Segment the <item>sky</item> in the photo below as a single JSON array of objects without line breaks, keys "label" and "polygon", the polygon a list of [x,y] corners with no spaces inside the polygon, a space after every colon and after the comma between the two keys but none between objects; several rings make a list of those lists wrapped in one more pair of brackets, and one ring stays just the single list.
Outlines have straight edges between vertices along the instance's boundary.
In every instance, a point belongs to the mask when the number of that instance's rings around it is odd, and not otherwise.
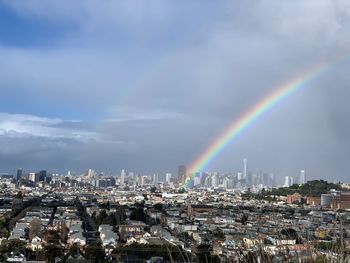
[{"label": "sky", "polygon": [[[304,169],[308,179],[348,180],[348,159],[350,155],[350,128],[348,99],[350,95],[350,77],[348,73],[350,50],[350,3],[346,0],[264,0],[210,1],[204,0],[178,1],[149,0],[121,1],[78,0],[74,1],[0,0],[0,171],[13,171],[19,167],[29,171],[43,169],[62,173],[69,170],[79,173],[91,168],[101,171],[117,173],[122,169],[142,173],[175,172],[179,164],[190,165],[231,123],[282,84],[320,63],[330,63],[329,68],[297,92],[260,118],[235,141],[229,144],[206,168],[211,171],[236,172],[242,170],[242,158],[248,158],[249,171],[261,170],[274,173],[281,178],[286,175],[294,176]],[[334,58],[345,58],[335,63]]]}]

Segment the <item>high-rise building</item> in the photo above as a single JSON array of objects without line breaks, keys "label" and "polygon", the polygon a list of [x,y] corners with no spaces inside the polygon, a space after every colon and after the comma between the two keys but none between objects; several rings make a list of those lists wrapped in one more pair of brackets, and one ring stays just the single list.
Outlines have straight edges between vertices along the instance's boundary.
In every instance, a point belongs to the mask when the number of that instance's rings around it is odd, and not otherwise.
[{"label": "high-rise building", "polygon": [[46,170],[41,170],[43,171],[39,171],[38,175],[39,179],[37,179],[41,182],[45,181],[45,179],[47,175],[47,174]]},{"label": "high-rise building", "polygon": [[210,176],[206,174],[207,175],[203,177],[205,178],[204,181],[204,186],[207,187],[211,187],[211,181],[212,183],[211,178]]},{"label": "high-rise building", "polygon": [[293,185],[293,178],[290,176],[285,176],[285,181],[284,185],[285,187],[289,187],[289,186]]},{"label": "high-rise building", "polygon": [[158,180],[159,182],[158,177],[159,177],[157,173],[153,174],[153,183],[154,185],[158,184]]},{"label": "high-rise building", "polygon": [[39,181],[39,174],[37,173],[29,173],[29,180],[35,183]]},{"label": "high-rise building", "polygon": [[17,168],[16,176],[15,180],[18,181],[20,180],[23,174],[23,172],[21,168],[19,168],[18,170]]},{"label": "high-rise building", "polygon": [[89,170],[85,173],[86,177],[90,178],[91,179],[96,177],[97,175],[95,171],[91,169],[87,169]]},{"label": "high-rise building", "polygon": [[120,181],[120,185],[124,185],[125,183],[125,181],[126,173],[124,169],[122,169],[121,172]]},{"label": "high-rise building", "polygon": [[194,186],[196,187],[201,185],[201,181],[200,172],[196,172],[198,173],[195,173],[194,177],[193,181],[194,179]]},{"label": "high-rise building", "polygon": [[205,182],[207,177],[208,177],[208,174],[203,172],[204,173],[199,173],[200,181],[200,186],[203,186],[201,187],[205,186]]},{"label": "high-rise building", "polygon": [[253,184],[254,178],[254,174],[250,172],[248,172],[245,178],[245,185],[249,187],[251,187]]},{"label": "high-rise building", "polygon": [[243,160],[243,179],[246,179],[247,177],[247,168],[248,170],[247,165],[247,160],[245,157]]},{"label": "high-rise building", "polygon": [[211,187],[218,187],[218,173],[216,172],[212,174],[211,179]]},{"label": "high-rise building", "polygon": [[305,170],[301,170],[300,172],[299,183],[302,185],[306,183]]},{"label": "high-rise building", "polygon": [[170,184],[168,183],[170,183],[172,178],[172,174],[170,173],[166,173],[166,183]]},{"label": "high-rise building", "polygon": [[178,180],[179,182],[183,182],[186,178],[186,174],[187,174],[186,170],[186,166],[185,165],[181,165],[179,166],[178,167]]},{"label": "high-rise building", "polygon": [[276,185],[276,178],[275,174],[271,173],[269,175],[270,183],[269,183],[271,187],[275,187]]},{"label": "high-rise building", "polygon": [[141,176],[141,184],[140,182],[141,186],[142,186],[146,185],[147,181],[147,176]]}]

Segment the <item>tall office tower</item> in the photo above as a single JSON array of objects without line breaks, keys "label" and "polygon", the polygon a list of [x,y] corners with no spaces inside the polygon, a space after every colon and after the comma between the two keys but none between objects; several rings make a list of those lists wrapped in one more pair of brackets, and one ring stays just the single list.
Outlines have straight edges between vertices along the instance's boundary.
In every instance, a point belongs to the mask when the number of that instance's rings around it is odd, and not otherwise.
[{"label": "tall office tower", "polygon": [[269,174],[270,182],[270,186],[275,187],[276,185],[276,178],[275,174],[271,173]]},{"label": "tall office tower", "polygon": [[259,179],[257,174],[252,174],[251,177],[251,186],[256,186],[259,184],[258,180],[259,182],[258,178]]},{"label": "tall office tower", "polygon": [[204,187],[208,187],[207,188],[211,187],[211,178],[208,174],[205,178],[204,183]]},{"label": "tall office tower", "polygon": [[243,179],[246,179],[247,177],[247,160],[245,157],[243,160]]},{"label": "tall office tower", "polygon": [[223,183],[222,184],[223,188],[228,189],[229,183],[229,179],[227,176],[223,178]]},{"label": "tall office tower", "polygon": [[206,180],[208,176],[208,174],[203,172],[201,177],[201,172],[200,175],[200,185],[203,187],[207,186],[206,185]]},{"label": "tall office tower", "polygon": [[285,181],[284,185],[285,187],[289,187],[291,184],[291,177],[289,176],[285,176]]},{"label": "tall office tower", "polygon": [[229,177],[228,179],[227,188],[229,189],[233,189],[235,184],[235,181],[233,177]]},{"label": "tall office tower", "polygon": [[124,185],[125,183],[125,181],[126,173],[124,169],[121,170],[120,181],[120,185]]},{"label": "tall office tower", "polygon": [[265,186],[271,186],[269,178],[269,174],[268,173],[264,173],[262,176],[262,184]]},{"label": "tall office tower", "polygon": [[141,176],[141,186],[142,186],[146,185],[147,181],[147,176]]},{"label": "tall office tower", "polygon": [[294,183],[294,179],[291,175],[290,177],[289,184],[291,187]]},{"label": "tall office tower", "polygon": [[195,186],[200,186],[201,184],[201,180],[200,173],[198,172],[196,173],[195,174],[193,181],[194,179],[194,186],[197,187]]},{"label": "tall office tower", "polygon": [[300,173],[299,179],[299,183],[302,185],[306,183],[305,170],[301,170]]},{"label": "tall office tower", "polygon": [[29,173],[29,180],[35,183],[36,182],[38,182],[39,177],[37,173]]},{"label": "tall office tower", "polygon": [[21,178],[23,174],[23,172],[21,168],[19,168],[18,170],[17,168],[16,179],[15,177],[16,181],[19,181]]},{"label": "tall office tower", "polygon": [[166,183],[170,184],[168,183],[170,183],[172,178],[172,174],[170,173],[166,173]]},{"label": "tall office tower", "polygon": [[96,172],[94,170],[90,169],[88,169],[87,173],[86,171],[86,176],[91,179],[95,177],[96,177]]},{"label": "tall office tower", "polygon": [[39,178],[38,180],[41,182],[45,181],[45,179],[47,175],[47,174],[46,170],[42,170],[41,172],[40,170],[38,174]]},{"label": "tall office tower", "polygon": [[153,174],[153,183],[154,185],[158,184],[158,174],[154,173],[156,174]]},{"label": "tall office tower", "polygon": [[253,185],[253,181],[254,173],[253,175],[250,171],[249,173],[247,173],[245,180],[245,185],[249,187],[251,187]]},{"label": "tall office tower", "polygon": [[179,182],[183,182],[185,180],[186,176],[186,167],[185,165],[181,165],[179,166],[178,167],[178,180]]},{"label": "tall office tower", "polygon": [[136,179],[135,180],[136,176],[135,178],[135,173],[133,172],[129,172],[128,175],[128,179],[130,183],[129,184],[132,182],[133,183],[134,183]]},{"label": "tall office tower", "polygon": [[211,187],[217,187],[218,185],[218,173],[216,172],[212,174],[211,179]]}]

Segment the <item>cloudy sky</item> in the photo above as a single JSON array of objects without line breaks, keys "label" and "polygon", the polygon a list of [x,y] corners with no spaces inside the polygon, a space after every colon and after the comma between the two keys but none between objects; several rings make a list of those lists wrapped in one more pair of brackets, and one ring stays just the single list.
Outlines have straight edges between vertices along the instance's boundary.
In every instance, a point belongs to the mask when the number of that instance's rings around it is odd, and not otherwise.
[{"label": "cloudy sky", "polygon": [[241,170],[242,158],[248,158],[249,170],[261,169],[281,176],[297,174],[300,169],[306,169],[307,177],[340,180],[348,179],[348,159],[350,155],[350,107],[348,101],[350,97],[349,53],[350,35],[350,3],[346,0],[299,0],[175,1],[151,0],[122,1],[78,0],[74,1],[0,0],[0,171],[12,171],[19,167],[29,170],[47,169],[51,171],[64,172],[68,170],[82,172],[88,168],[104,171],[117,172],[122,168],[143,173],[175,171],[179,164],[191,164],[233,121],[282,84],[320,63],[329,63],[328,69],[314,77],[305,87],[282,102],[253,124],[234,142],[228,145],[208,166],[208,170],[228,172]]}]

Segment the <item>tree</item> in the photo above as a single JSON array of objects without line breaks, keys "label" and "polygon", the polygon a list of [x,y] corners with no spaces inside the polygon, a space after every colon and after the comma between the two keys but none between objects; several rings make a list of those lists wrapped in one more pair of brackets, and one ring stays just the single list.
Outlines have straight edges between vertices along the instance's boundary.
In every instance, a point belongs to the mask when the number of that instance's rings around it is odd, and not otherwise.
[{"label": "tree", "polygon": [[17,196],[16,194],[16,198],[21,199],[23,199],[23,195],[22,191],[18,191]]},{"label": "tree", "polygon": [[188,256],[186,252],[184,252],[181,248],[170,244],[164,245],[153,245],[145,244],[147,245],[134,243],[128,246],[119,246],[112,251],[113,258],[117,258],[123,255],[134,255],[146,260],[152,257],[161,257],[168,262],[171,261],[181,262],[185,262]]},{"label": "tree", "polygon": [[55,230],[48,230],[45,232],[44,239],[46,242],[46,243],[50,244],[54,244],[58,245],[60,244],[60,240],[61,240],[59,232]]},{"label": "tree", "polygon": [[60,238],[60,239],[62,242],[66,242],[68,238],[69,229],[68,228],[65,222],[63,220],[60,224],[59,234]]},{"label": "tree", "polygon": [[4,263],[6,254],[10,253],[11,252],[16,252],[18,251],[24,253],[26,244],[25,242],[18,239],[13,239],[11,240],[4,240],[1,242],[0,249],[0,259],[2,263],[3,261]]},{"label": "tree", "polygon": [[150,189],[151,194],[152,193],[155,193],[157,189],[155,186],[152,186]]},{"label": "tree", "polygon": [[2,228],[0,233],[1,237],[8,238],[10,235],[9,230],[5,227]]},{"label": "tree", "polygon": [[45,254],[45,258],[47,259],[49,263],[53,263],[55,262],[55,258],[61,256],[63,253],[63,249],[60,245],[51,243],[52,244],[47,244],[44,248]]},{"label": "tree", "polygon": [[34,219],[30,222],[29,227],[29,239],[31,240],[36,236],[40,236],[41,228],[41,221],[38,219]]},{"label": "tree", "polygon": [[211,245],[207,244],[201,244],[197,246],[196,253],[197,258],[199,262],[210,262],[210,256],[212,249]]},{"label": "tree", "polygon": [[87,260],[91,260],[91,262],[97,262],[95,263],[102,262],[103,262],[105,258],[105,253],[101,243],[97,242],[96,242],[87,246],[85,252],[85,257]]},{"label": "tree", "polygon": [[9,232],[6,225],[6,220],[4,216],[0,216],[0,236],[6,238],[10,237],[9,236]]},{"label": "tree", "polygon": [[240,222],[241,220],[242,225],[246,225],[248,220],[248,215],[246,214],[242,214],[241,218]]},{"label": "tree", "polygon": [[102,223],[108,216],[107,212],[105,212],[107,211],[103,209],[99,214],[97,217],[96,222],[94,222],[98,225],[102,224]]},{"label": "tree", "polygon": [[178,191],[179,195],[180,194],[186,193],[186,190],[184,188],[180,188]]},{"label": "tree", "polygon": [[139,221],[146,222],[147,218],[147,217],[145,213],[143,208],[139,207],[140,208],[135,208],[135,209],[131,211],[130,216],[130,220],[134,220]]},{"label": "tree", "polygon": [[74,257],[78,257],[80,254],[80,249],[78,244],[76,243],[75,243],[71,246],[69,254]]},{"label": "tree", "polygon": [[154,204],[153,208],[156,210],[160,211],[160,213],[163,209],[163,204],[161,203],[157,203],[155,204]]},{"label": "tree", "polygon": [[221,229],[217,227],[212,233],[213,233],[214,238],[221,240],[225,240],[225,235]]}]

